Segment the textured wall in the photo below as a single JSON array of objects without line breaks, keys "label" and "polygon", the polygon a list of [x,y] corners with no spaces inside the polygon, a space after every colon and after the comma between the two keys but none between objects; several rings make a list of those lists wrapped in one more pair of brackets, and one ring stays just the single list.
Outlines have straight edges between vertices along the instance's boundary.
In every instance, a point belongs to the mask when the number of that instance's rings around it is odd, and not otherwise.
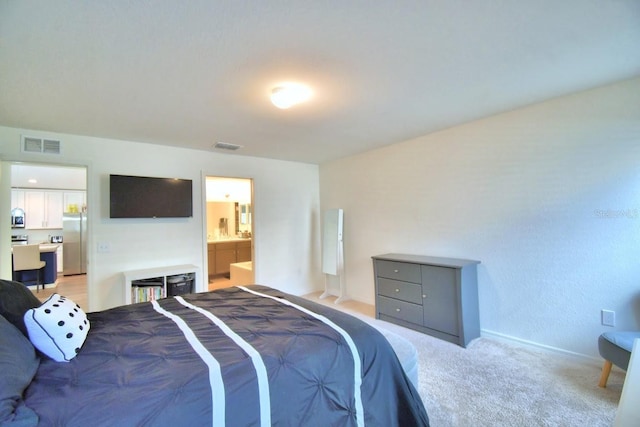
[{"label": "textured wall", "polygon": [[618,329],[640,328],[640,102],[640,78],[607,87],[563,97],[320,166],[321,203],[323,208],[340,207],[345,211],[345,257],[347,290],[353,298],[370,303],[375,301],[371,255],[394,252],[477,259],[482,262],[479,272],[481,326],[483,331],[591,356],[597,355],[596,341],[600,332],[612,329],[600,326],[600,309],[616,310]]}]

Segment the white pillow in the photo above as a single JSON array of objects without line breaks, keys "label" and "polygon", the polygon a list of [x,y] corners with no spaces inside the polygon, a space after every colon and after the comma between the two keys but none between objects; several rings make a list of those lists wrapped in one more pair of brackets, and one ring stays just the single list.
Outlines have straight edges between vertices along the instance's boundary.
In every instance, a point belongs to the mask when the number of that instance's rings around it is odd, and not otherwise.
[{"label": "white pillow", "polygon": [[43,353],[58,362],[69,361],[76,356],[85,341],[90,325],[86,315],[80,307],[70,299],[58,294],[54,294],[39,307],[30,309],[24,315],[25,326],[28,332],[29,338],[33,345]]}]

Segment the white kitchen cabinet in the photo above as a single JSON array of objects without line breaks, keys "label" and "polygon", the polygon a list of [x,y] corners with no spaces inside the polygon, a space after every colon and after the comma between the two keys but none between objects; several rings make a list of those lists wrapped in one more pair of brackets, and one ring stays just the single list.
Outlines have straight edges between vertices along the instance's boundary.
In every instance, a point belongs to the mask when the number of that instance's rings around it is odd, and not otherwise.
[{"label": "white kitchen cabinet", "polygon": [[26,229],[62,229],[63,200],[63,195],[61,191],[33,190],[24,190],[25,200],[25,217]]},{"label": "white kitchen cabinet", "polygon": [[71,206],[75,205],[77,212],[81,212],[83,207],[86,206],[86,191],[70,191],[66,190],[63,194],[63,212],[72,212]]},{"label": "white kitchen cabinet", "polygon": [[18,208],[25,209],[25,197],[24,190],[20,190],[12,189],[11,192],[11,209]]}]

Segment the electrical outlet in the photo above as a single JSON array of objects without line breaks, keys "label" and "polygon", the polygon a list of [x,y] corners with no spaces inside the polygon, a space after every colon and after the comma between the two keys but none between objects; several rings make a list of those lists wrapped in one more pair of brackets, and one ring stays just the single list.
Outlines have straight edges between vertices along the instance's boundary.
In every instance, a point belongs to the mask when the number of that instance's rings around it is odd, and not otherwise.
[{"label": "electrical outlet", "polygon": [[614,327],[615,325],[615,311],[607,310],[602,309],[604,310],[601,310],[601,319],[602,325],[606,326],[610,326]]},{"label": "electrical outlet", "polygon": [[97,245],[97,252],[100,253],[108,253],[111,251],[111,247],[109,242],[98,242]]}]

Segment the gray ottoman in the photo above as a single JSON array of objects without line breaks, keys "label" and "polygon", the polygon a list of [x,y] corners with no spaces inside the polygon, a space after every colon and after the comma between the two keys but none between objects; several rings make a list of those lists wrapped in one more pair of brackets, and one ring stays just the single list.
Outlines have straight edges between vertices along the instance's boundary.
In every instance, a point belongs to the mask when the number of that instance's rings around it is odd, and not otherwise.
[{"label": "gray ottoman", "polygon": [[601,387],[606,387],[606,385],[611,368],[613,364],[624,370],[627,370],[631,354],[633,343],[635,339],[640,338],[640,332],[632,331],[616,331],[604,333],[599,337],[598,342],[599,353],[605,360],[599,385]]},{"label": "gray ottoman", "polygon": [[377,328],[383,335],[391,345],[395,352],[407,376],[417,390],[418,390],[418,354],[416,349],[411,342],[397,334],[387,330],[379,328]]}]

